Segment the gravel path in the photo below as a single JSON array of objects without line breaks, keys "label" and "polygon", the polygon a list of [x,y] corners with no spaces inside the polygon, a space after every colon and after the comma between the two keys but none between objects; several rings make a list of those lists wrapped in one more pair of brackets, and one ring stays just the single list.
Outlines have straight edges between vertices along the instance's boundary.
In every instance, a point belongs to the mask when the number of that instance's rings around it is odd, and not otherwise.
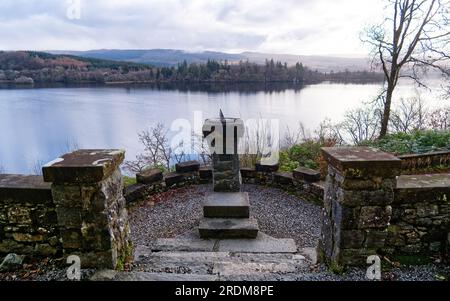
[{"label": "gravel path", "polygon": [[[212,192],[212,185],[200,185],[167,192],[150,198],[145,204],[130,210],[130,218],[132,238],[135,245],[146,245],[152,240],[158,238],[170,238],[188,231],[197,226],[202,215],[202,202],[208,193]],[[321,225],[320,216],[321,209],[317,206],[300,200],[280,190],[252,185],[244,185],[243,190],[249,193],[251,208],[251,215],[258,219],[260,230],[276,238],[293,238],[299,247],[313,247],[317,245]]]}]

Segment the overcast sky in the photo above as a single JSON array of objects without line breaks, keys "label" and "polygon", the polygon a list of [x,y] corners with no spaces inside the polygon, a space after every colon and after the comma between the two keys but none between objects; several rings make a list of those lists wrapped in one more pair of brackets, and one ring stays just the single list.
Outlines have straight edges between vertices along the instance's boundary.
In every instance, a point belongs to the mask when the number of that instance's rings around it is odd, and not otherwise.
[{"label": "overcast sky", "polygon": [[[230,52],[253,51],[275,53],[362,56],[368,53],[359,40],[359,34],[366,24],[383,19],[383,0],[190,0],[11,0],[0,0],[0,50],[83,50],[108,48],[133,49],[171,48],[191,51],[210,50]],[[79,11],[76,2],[81,2]]]}]

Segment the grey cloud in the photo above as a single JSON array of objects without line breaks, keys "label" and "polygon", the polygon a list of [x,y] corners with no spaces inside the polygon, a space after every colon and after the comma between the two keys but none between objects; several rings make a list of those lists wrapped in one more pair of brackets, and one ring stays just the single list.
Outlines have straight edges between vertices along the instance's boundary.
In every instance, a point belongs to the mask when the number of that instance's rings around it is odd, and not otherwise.
[{"label": "grey cloud", "polygon": [[232,50],[261,50],[280,49],[284,52],[302,52],[296,41],[308,39],[309,43],[318,43],[309,47],[318,49],[325,43],[320,39],[322,35],[333,31],[333,27],[342,28],[341,24],[333,24],[337,22],[353,22],[338,14],[356,15],[346,7],[357,0],[337,0],[342,9],[331,14],[332,22],[321,15],[327,11],[330,0],[226,0],[217,1],[201,0],[131,0],[127,1],[109,0],[82,0],[82,14],[80,20],[70,20],[66,17],[67,1],[63,0],[1,0],[0,5],[0,49],[75,49],[110,48],[174,48],[190,50],[206,49],[227,51]]}]

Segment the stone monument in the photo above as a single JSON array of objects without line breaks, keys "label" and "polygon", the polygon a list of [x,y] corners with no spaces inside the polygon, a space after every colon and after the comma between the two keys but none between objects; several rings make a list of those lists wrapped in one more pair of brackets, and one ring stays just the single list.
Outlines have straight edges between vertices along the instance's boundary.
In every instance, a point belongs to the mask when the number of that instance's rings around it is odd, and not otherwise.
[{"label": "stone monument", "polygon": [[202,238],[256,238],[259,229],[256,219],[250,217],[250,207],[248,193],[244,192],[240,192],[241,188],[241,180],[238,148],[239,138],[243,137],[244,129],[244,125],[242,120],[238,118],[225,118],[220,110],[220,117],[216,119],[207,119],[204,124],[203,129],[204,136],[207,141],[211,151],[213,168],[213,182],[214,192],[207,197],[203,207],[204,218],[199,225],[199,233]]}]

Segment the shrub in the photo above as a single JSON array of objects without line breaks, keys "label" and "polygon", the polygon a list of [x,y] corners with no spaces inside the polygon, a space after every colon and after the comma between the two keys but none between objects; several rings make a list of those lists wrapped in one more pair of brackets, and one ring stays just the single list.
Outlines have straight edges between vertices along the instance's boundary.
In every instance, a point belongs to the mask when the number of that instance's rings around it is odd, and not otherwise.
[{"label": "shrub", "polygon": [[378,141],[370,143],[367,143],[367,145],[376,147],[384,151],[396,154],[421,153],[446,149],[450,149],[450,130],[445,131],[429,130],[423,131],[416,131],[410,134],[404,133],[389,134]]}]

